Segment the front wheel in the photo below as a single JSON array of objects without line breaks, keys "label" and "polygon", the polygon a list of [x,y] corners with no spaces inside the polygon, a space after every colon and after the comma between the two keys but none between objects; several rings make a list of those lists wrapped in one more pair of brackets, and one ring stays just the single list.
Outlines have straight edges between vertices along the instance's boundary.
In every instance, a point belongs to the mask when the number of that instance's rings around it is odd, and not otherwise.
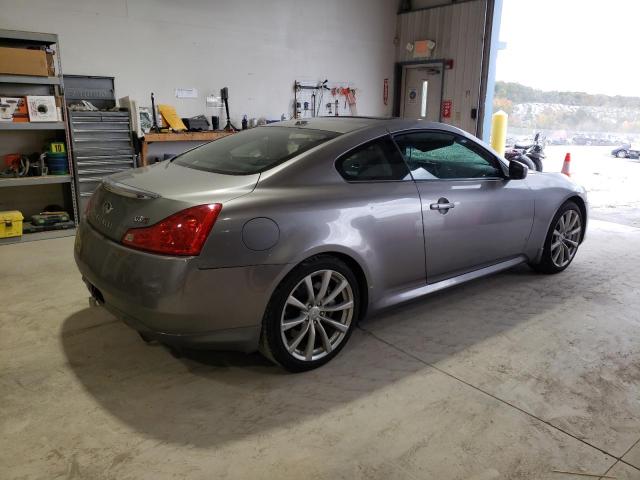
[{"label": "front wheel", "polygon": [[277,288],[265,312],[260,349],[263,354],[289,371],[298,372],[316,368],[326,363],[338,354],[346,343],[351,334],[358,316],[360,293],[355,276],[345,263],[334,257],[320,255],[307,260],[293,270]]},{"label": "front wheel", "polygon": [[626,158],[627,156],[627,155],[626,151],[622,150],[621,150],[617,152],[616,155],[619,158]]},{"label": "front wheel", "polygon": [[530,264],[534,269],[543,273],[558,273],[566,269],[572,261],[578,249],[583,233],[583,220],[582,213],[578,206],[572,201],[568,201],[560,208],[554,217],[549,230],[544,244],[542,256],[540,262],[536,264]]}]

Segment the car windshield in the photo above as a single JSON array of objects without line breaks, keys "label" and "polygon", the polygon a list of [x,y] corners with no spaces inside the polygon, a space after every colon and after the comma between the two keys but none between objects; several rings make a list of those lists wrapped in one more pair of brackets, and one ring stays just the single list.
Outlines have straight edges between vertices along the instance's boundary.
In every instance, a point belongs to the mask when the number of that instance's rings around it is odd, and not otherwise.
[{"label": "car windshield", "polygon": [[301,128],[271,126],[269,127],[259,127],[228,136],[196,148],[174,158],[174,163],[187,167],[210,172],[233,175],[245,175],[263,172],[283,162],[331,139],[339,135],[334,132]]}]

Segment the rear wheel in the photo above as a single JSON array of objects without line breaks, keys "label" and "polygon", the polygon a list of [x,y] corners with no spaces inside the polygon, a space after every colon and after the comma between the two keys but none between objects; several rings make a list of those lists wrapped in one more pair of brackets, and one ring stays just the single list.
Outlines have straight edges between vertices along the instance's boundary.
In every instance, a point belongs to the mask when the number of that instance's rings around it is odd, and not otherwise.
[{"label": "rear wheel", "polygon": [[559,209],[554,218],[546,238],[541,259],[539,263],[531,265],[534,269],[543,273],[558,273],[566,269],[572,261],[577,251],[582,237],[583,227],[583,221],[582,214],[578,206],[573,201],[568,201]]},{"label": "rear wheel", "polygon": [[360,294],[355,276],[345,263],[336,258],[328,256],[317,256],[306,261],[296,268],[286,277],[275,291],[264,316],[261,343],[261,350],[263,354],[289,371],[296,372],[304,371],[319,367],[335,357],[346,343],[351,334],[358,316]]},{"label": "rear wheel", "polygon": [[519,162],[523,164],[529,168],[529,170],[534,171],[536,170],[536,167],[534,163],[528,156],[524,155],[521,155],[516,157],[512,160]]},{"label": "rear wheel", "polygon": [[531,161],[533,162],[536,171],[541,172],[543,171],[543,166],[541,160],[537,158],[532,158]]}]

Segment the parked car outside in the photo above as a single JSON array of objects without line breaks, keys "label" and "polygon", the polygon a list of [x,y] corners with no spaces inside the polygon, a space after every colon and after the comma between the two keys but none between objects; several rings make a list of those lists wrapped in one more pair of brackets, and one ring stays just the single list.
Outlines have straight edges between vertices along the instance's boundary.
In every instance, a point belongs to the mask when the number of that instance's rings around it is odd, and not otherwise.
[{"label": "parked car outside", "polygon": [[640,158],[640,151],[632,148],[631,144],[624,144],[616,148],[611,151],[611,155],[620,158],[627,158],[636,159]]}]

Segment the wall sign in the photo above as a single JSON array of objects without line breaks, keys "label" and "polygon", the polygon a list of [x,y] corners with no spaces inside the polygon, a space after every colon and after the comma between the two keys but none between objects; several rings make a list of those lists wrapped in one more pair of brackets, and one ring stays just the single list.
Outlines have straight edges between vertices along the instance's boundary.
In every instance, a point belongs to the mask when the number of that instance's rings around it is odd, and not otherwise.
[{"label": "wall sign", "polygon": [[197,98],[198,96],[198,90],[195,88],[176,88],[175,90],[175,94],[176,98]]},{"label": "wall sign", "polygon": [[435,48],[435,42],[431,40],[416,40],[413,45],[413,58],[427,58],[431,57],[433,49]]},{"label": "wall sign", "polygon": [[441,107],[441,116],[443,119],[446,118],[451,118],[452,104],[452,100],[443,100]]},{"label": "wall sign", "polygon": [[409,88],[408,93],[408,103],[414,104],[415,102],[416,104],[418,94],[417,93],[417,88]]}]

